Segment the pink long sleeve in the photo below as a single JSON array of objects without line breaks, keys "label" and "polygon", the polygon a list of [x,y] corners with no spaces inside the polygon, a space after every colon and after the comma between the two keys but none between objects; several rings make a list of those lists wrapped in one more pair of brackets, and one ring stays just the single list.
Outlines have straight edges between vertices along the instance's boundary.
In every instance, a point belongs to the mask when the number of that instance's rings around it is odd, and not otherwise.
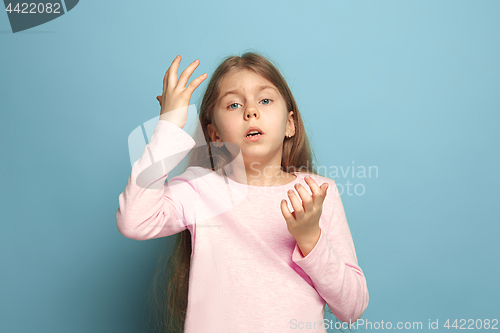
[{"label": "pink long sleeve", "polygon": [[[173,178],[168,181],[166,187],[164,184],[169,172],[188,154],[190,149],[195,145],[194,139],[187,133],[176,125],[166,120],[159,120],[150,141],[146,146],[143,155],[134,163],[124,192],[119,195],[119,208],[117,212],[117,226],[120,233],[126,237],[137,240],[144,240],[168,236],[185,230],[193,219],[194,209],[193,200],[196,196],[196,191],[187,180],[191,171],[187,170],[184,174]],[[141,186],[138,185],[138,179],[142,182]]]},{"label": "pink long sleeve", "polygon": [[361,269],[358,265],[356,253],[338,188],[333,180],[330,180],[330,188],[334,189],[330,195],[334,195],[333,211],[329,219],[329,226],[321,228],[320,239],[310,253],[304,258],[296,244],[292,257],[293,261],[303,269],[311,279],[316,290],[326,302],[333,313],[338,319],[344,322],[354,322],[359,319],[367,307],[369,300],[369,296],[365,277]]},{"label": "pink long sleeve", "polygon": [[320,222],[321,234],[316,245],[307,256],[303,257],[293,237],[289,232],[280,208],[280,201],[287,198],[286,192],[296,184],[307,186],[304,180],[305,173],[295,172],[296,179],[290,183],[273,187],[249,186],[221,176],[212,170],[192,165],[180,175],[165,181],[169,172],[176,167],[195,145],[193,138],[178,126],[165,120],[160,120],[141,158],[134,163],[125,191],[119,195],[119,208],[116,215],[118,231],[126,237],[137,240],[144,240],[169,236],[187,229],[191,232],[192,250],[190,265],[188,302],[184,333],[229,333],[259,333],[294,332],[307,326],[310,333],[326,333],[323,321],[325,301],[338,319],[352,323],[363,314],[369,302],[365,278],[357,260],[354,246],[339,193],[334,181],[318,175],[310,175],[319,185],[326,181],[334,191],[326,197]]}]

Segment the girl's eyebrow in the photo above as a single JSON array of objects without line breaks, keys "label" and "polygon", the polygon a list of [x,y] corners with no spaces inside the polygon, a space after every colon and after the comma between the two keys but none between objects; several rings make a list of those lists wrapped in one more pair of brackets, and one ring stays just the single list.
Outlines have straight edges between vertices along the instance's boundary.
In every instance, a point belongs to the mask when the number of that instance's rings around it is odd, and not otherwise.
[{"label": "girl's eyebrow", "polygon": [[[275,90],[277,93],[277,89],[275,87],[268,85],[259,85],[261,86],[256,86],[255,91],[258,92],[259,92],[265,89],[270,89],[268,88]],[[233,89],[235,90],[228,91],[221,96],[220,99],[220,100],[226,96],[232,94],[237,94],[238,90],[239,89]]]}]

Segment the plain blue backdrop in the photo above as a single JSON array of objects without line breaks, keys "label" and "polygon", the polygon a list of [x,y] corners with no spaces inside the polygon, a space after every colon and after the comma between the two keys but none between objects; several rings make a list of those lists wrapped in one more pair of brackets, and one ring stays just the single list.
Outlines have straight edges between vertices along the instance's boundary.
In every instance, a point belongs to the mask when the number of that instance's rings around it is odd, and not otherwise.
[{"label": "plain blue backdrop", "polygon": [[[88,1],[81,1],[71,12],[40,26],[13,35],[6,13],[0,13],[0,156],[2,181],[0,195],[1,222],[0,243],[0,332],[144,332],[148,312],[146,295],[154,272],[160,240],[136,241],[123,237],[115,227],[119,195],[125,188],[131,169],[127,141],[130,131],[160,113],[156,96],[161,94],[163,76],[176,54],[183,56],[180,71],[197,58],[202,62],[194,75],[206,72],[210,75],[195,93],[190,103],[198,103],[212,72],[225,56],[256,50],[276,62],[294,93],[320,165],[327,169],[377,166],[378,173],[366,178],[338,175],[336,184],[358,184],[358,195],[345,189],[342,198],[356,248],[359,263],[367,279],[370,301],[362,318],[373,323],[422,322],[426,332],[429,321],[439,320],[439,330],[448,331],[444,326],[446,319],[500,319],[499,255],[498,168],[500,93],[500,1],[449,0],[261,1]],[[362,326],[357,331],[382,331]]]}]

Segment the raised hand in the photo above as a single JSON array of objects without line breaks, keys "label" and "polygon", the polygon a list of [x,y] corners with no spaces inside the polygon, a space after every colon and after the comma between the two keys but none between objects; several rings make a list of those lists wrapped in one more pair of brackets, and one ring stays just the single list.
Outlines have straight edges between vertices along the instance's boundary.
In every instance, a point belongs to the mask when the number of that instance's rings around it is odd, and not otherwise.
[{"label": "raised hand", "polygon": [[160,119],[168,120],[183,128],[186,123],[188,114],[189,103],[193,92],[206,78],[207,74],[205,73],[192,80],[190,84],[186,87],[187,82],[194,71],[199,64],[200,63],[198,59],[194,61],[183,71],[178,80],[177,75],[177,71],[182,57],[179,54],[173,61],[171,65],[166,72],[163,81],[163,90],[162,95],[156,97],[161,106]]},{"label": "raised hand", "polygon": [[305,180],[312,192],[312,197],[308,192],[303,185],[297,183],[295,187],[300,196],[300,200],[292,189],[287,192],[295,212],[290,212],[286,200],[282,200],[281,205],[281,210],[287,224],[288,231],[296,240],[303,255],[306,256],[314,247],[320,235],[319,221],[321,216],[323,203],[326,197],[327,191],[329,184],[324,182],[320,187],[310,176],[305,176]]}]

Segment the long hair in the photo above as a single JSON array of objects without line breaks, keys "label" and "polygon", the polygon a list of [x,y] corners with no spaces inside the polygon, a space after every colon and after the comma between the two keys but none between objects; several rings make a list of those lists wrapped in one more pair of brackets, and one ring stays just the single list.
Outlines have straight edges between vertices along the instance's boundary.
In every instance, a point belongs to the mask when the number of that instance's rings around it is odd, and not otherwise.
[{"label": "long hair", "polygon": [[[310,145],[297,104],[287,83],[275,65],[263,56],[254,52],[247,52],[239,56],[227,56],[215,70],[208,83],[198,113],[199,119],[203,133],[196,135],[195,140],[205,140],[207,145],[201,149],[194,148],[190,152],[186,168],[193,166],[198,166],[209,169],[221,175],[226,172],[224,168],[232,159],[231,155],[225,145],[220,148],[214,148],[206,126],[213,123],[214,111],[220,92],[220,84],[226,74],[244,69],[251,70],[272,83],[278,90],[286,103],[286,110],[293,110],[295,134],[292,138],[284,138],[282,152],[281,169],[287,172],[296,170],[317,174],[316,159]],[[155,327],[160,332],[176,333],[183,331],[187,307],[190,264],[192,247],[190,231],[187,229],[177,234],[173,251],[167,263],[160,255],[155,273],[153,284],[153,294],[152,313],[156,316]]]}]

